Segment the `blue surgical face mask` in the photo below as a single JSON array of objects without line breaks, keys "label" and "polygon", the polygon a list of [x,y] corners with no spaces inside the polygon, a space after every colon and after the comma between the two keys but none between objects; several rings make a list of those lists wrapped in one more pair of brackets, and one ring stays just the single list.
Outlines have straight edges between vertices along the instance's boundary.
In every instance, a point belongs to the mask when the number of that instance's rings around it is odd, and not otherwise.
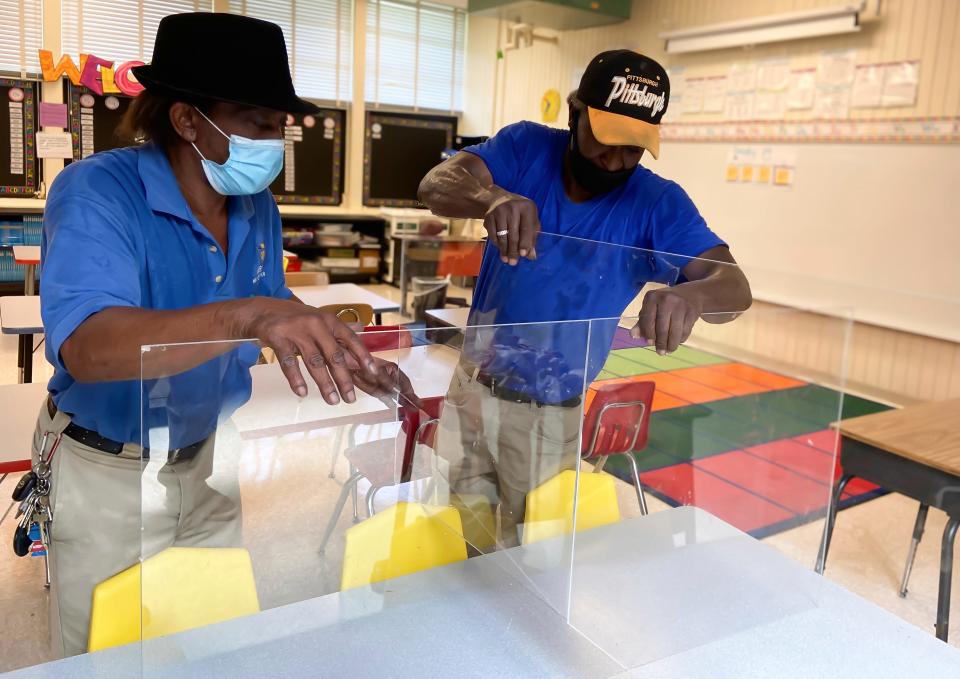
[{"label": "blue surgical face mask", "polygon": [[223,195],[252,195],[260,192],[269,186],[278,175],[282,167],[284,158],[284,143],[282,139],[255,140],[235,135],[227,135],[201,111],[196,110],[221,134],[229,140],[229,148],[228,157],[225,163],[219,164],[204,157],[195,144],[191,144],[200,156],[203,169],[208,181],[214,190]]}]

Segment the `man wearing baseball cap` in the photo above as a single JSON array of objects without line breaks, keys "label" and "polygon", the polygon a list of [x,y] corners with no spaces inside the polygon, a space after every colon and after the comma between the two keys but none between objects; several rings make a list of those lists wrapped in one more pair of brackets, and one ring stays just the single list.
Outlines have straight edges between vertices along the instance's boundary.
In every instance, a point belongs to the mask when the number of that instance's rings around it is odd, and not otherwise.
[{"label": "man wearing baseball cap", "polygon": [[[140,145],[97,154],[68,166],[55,180],[46,204],[42,248],[42,313],[46,335],[46,355],[55,370],[34,438],[34,461],[49,461],[51,492],[51,629],[56,650],[68,655],[86,651],[93,587],[141,559],[141,536],[147,553],[168,547],[218,547],[239,545],[241,522],[236,464],[239,447],[228,426],[216,424],[251,395],[250,368],[260,354],[255,346],[219,344],[218,340],[256,339],[273,350],[292,391],[305,397],[308,379],[314,381],[328,404],[355,401],[355,386],[380,394],[402,382],[396,367],[373,358],[350,329],[333,316],[298,302],[283,281],[280,214],[268,187],[283,166],[282,131],[288,112],[312,113],[317,107],[294,93],[282,31],[276,24],[228,14],[192,13],[168,16],[159,24],[152,63],[133,70],[146,89],[132,102],[124,122],[125,132]],[[142,462],[151,454],[165,463],[157,475],[164,486],[160,506],[141,504]],[[144,437],[151,430],[169,431],[169,442],[150,450]],[[141,346],[195,343],[165,351],[141,352]],[[149,410],[142,410],[141,377],[148,395]]]},{"label": "man wearing baseball cap", "polygon": [[[749,286],[726,245],[707,225],[683,189],[639,164],[645,152],[660,157],[660,122],[669,105],[670,87],[667,71],[653,59],[627,49],[599,53],[588,65],[577,89],[569,98],[569,130],[558,130],[527,121],[509,125],[485,143],[465,149],[430,172],[420,184],[420,199],[436,214],[450,217],[483,219],[491,245],[485,252],[471,310],[471,325],[496,325],[619,317],[651,277],[638,281],[635,273],[610,267],[601,274],[585,253],[617,251],[615,247],[598,248],[593,241],[686,256],[676,285],[647,292],[632,335],[645,338],[662,354],[674,351],[686,339],[703,313],[745,311],[752,302]],[[550,393],[533,379],[516,379],[516,366],[508,377],[470,361],[465,351],[438,431],[438,451],[461,445],[465,455],[451,464],[451,488],[461,494],[498,494],[502,529],[522,522],[525,493],[562,469],[574,467],[581,424],[583,375]],[[566,352],[567,364],[585,363],[554,334],[554,340],[510,339],[514,345],[525,347],[532,363]],[[582,238],[582,246],[554,247],[549,265],[536,249],[539,232]],[[593,380],[610,348],[611,337],[591,338],[587,380]],[[731,321],[735,314],[711,315],[711,322]],[[502,534],[507,544],[517,541],[512,528]],[[497,424],[476,413],[499,412]],[[594,340],[606,343],[596,352]],[[544,236],[540,243],[559,242]]]}]

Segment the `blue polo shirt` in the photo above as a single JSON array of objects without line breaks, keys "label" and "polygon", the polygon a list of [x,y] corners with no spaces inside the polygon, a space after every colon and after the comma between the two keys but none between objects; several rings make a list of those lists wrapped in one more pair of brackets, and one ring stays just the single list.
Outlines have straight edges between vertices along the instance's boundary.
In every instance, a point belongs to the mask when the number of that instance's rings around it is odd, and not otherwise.
[{"label": "blue polo shirt", "polygon": [[502,329],[495,333],[477,331],[465,347],[475,353],[474,360],[493,372],[504,386],[547,402],[560,402],[581,394],[585,377],[592,382],[604,364],[621,314],[648,281],[671,285],[684,281],[682,272],[689,259],[724,243],[707,225],[682,187],[640,165],[623,186],[579,204],[568,199],[562,180],[563,157],[570,140],[569,132],[525,121],[506,127],[485,143],[465,149],[483,159],[497,186],[533,200],[538,209],[542,232],[537,242],[537,260],[522,259],[514,268],[501,262],[497,247],[486,248],[474,296],[470,319],[472,325],[534,324]]},{"label": "blue polo shirt", "polygon": [[[142,146],[99,153],[65,168],[53,184],[45,207],[42,246],[42,314],[46,335],[46,356],[56,369],[48,387],[58,409],[71,414],[77,424],[118,442],[141,444],[141,393],[139,380],[79,383],[68,373],[59,353],[64,342],[88,317],[111,306],[166,310],[182,309],[207,303],[254,296],[290,297],[291,293],[284,285],[280,217],[271,193],[228,198],[228,253],[224,253],[212,235],[193,215],[180,190],[164,152],[151,142]],[[149,427],[170,427],[170,447],[192,444],[215,431],[219,417],[248,400],[250,391],[249,367],[257,361],[258,349],[250,343],[175,377],[144,382],[144,417]]]}]

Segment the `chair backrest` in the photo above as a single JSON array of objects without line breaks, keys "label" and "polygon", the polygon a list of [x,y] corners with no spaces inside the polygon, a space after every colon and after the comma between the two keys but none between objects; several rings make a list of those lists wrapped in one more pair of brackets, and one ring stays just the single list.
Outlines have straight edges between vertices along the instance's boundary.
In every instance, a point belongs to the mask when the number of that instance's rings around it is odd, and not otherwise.
[{"label": "chair backrest", "polygon": [[358,324],[362,326],[367,326],[372,322],[374,314],[372,307],[368,304],[352,303],[345,303],[343,304],[332,304],[319,307],[320,311],[331,313],[335,315],[345,323]]},{"label": "chair backrest", "polygon": [[411,331],[403,326],[369,326],[365,327],[359,337],[368,351],[373,352],[410,348],[413,344]]},{"label": "chair backrest", "polygon": [[295,287],[321,285],[328,285],[330,281],[328,272],[288,271],[285,275],[286,286],[291,288]]},{"label": "chair backrest", "polygon": [[179,548],[171,547],[101,582],[94,588],[88,644],[89,652],[141,640],[149,639],[256,613],[260,611],[250,556],[246,549],[238,548]]},{"label": "chair backrest", "polygon": [[453,507],[443,507],[404,502],[399,502],[346,530],[341,582],[341,589],[345,590],[366,585],[467,559],[466,544],[463,537],[463,527],[459,511]]},{"label": "chair backrest", "polygon": [[647,443],[650,416],[656,383],[648,381],[626,382],[600,385],[585,415],[582,436],[582,457],[587,458],[643,450]]},{"label": "chair backrest", "polygon": [[417,445],[433,446],[435,434],[444,400],[443,396],[421,399],[419,407],[409,404],[400,406],[401,434],[404,438],[403,443],[403,458],[401,468],[401,482],[409,481],[412,470]]}]

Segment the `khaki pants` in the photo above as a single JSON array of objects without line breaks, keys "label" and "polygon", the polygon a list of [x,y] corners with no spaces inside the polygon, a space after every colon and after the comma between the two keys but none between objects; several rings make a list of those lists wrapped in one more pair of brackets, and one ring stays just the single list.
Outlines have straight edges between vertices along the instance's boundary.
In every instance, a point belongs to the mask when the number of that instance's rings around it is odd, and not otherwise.
[{"label": "khaki pants", "polygon": [[563,471],[576,468],[582,417],[581,406],[567,408],[513,403],[499,399],[492,394],[490,388],[473,380],[472,370],[468,365],[458,366],[444,404],[436,436],[435,449],[449,464],[448,481],[453,499],[467,495],[485,495],[493,506],[499,505],[501,541],[506,548],[519,543],[518,527],[524,521],[526,493]]},{"label": "khaki pants", "polygon": [[[93,589],[97,584],[169,546],[233,547],[242,545],[238,474],[239,445],[235,435],[222,426],[216,437],[217,457],[214,465],[214,436],[192,459],[168,464],[153,459],[144,471],[139,445],[128,444],[119,455],[104,453],[63,436],[52,460],[50,504],[53,512],[50,547],[51,591],[50,623],[54,653],[59,656],[86,653]],[[59,411],[52,420],[44,403],[39,416],[33,444],[33,459],[36,466],[44,433],[51,432],[45,453],[49,451],[55,438],[69,423],[69,416]]]}]

